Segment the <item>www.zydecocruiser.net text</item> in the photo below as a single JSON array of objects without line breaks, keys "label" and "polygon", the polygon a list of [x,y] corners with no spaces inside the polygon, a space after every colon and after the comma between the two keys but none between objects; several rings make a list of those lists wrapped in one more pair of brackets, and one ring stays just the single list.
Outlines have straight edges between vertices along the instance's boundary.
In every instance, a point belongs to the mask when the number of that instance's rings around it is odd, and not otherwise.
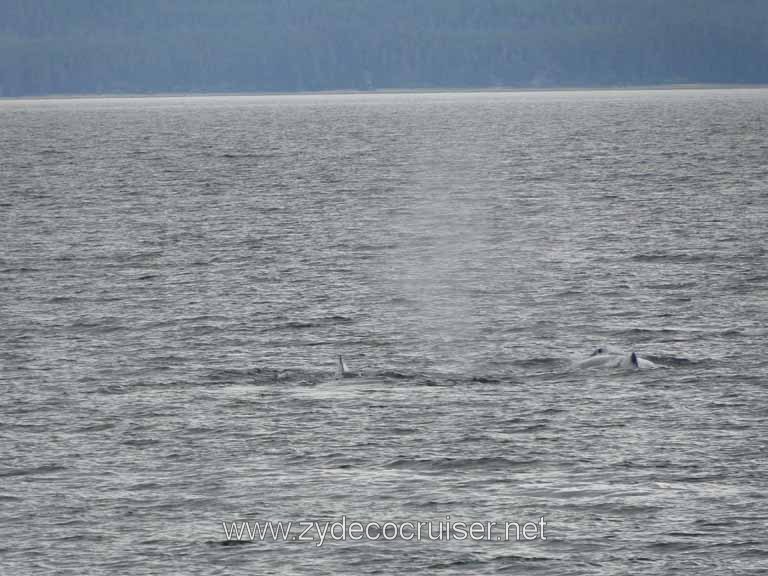
[{"label": "www.zydecocruiser.net text", "polygon": [[394,540],[417,541],[476,541],[509,542],[546,540],[545,530],[546,522],[543,516],[536,521],[520,522],[479,522],[453,521],[449,515],[442,521],[368,522],[350,521],[344,516],[338,521],[285,521],[243,521],[221,522],[227,541],[306,542],[313,542],[318,547],[329,541],[390,541]]}]

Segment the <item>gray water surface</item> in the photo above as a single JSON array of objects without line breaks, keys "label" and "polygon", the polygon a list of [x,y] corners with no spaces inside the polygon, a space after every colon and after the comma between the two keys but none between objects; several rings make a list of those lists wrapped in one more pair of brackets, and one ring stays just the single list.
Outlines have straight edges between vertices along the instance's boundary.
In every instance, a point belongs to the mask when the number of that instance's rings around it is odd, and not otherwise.
[{"label": "gray water surface", "polygon": [[[670,90],[656,91],[268,96],[0,101],[0,574],[491,574],[759,574],[768,569],[768,400],[768,90]],[[337,521],[344,515],[350,521],[547,521],[546,539],[527,542],[465,541],[227,542],[222,521]],[[665,367],[650,371],[575,370],[572,363],[606,342],[633,351]],[[338,353],[360,376],[336,381],[333,371]]]}]

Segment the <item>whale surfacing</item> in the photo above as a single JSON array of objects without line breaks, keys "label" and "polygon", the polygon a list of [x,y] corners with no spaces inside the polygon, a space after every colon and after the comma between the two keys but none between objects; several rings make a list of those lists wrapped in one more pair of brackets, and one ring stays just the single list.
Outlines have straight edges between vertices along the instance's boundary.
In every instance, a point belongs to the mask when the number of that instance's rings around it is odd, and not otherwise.
[{"label": "whale surfacing", "polygon": [[640,370],[658,368],[659,366],[648,360],[639,357],[636,352],[632,351],[631,353],[622,352],[612,347],[607,346],[598,348],[586,359],[577,363],[577,367],[582,368],[619,368],[627,370]]}]

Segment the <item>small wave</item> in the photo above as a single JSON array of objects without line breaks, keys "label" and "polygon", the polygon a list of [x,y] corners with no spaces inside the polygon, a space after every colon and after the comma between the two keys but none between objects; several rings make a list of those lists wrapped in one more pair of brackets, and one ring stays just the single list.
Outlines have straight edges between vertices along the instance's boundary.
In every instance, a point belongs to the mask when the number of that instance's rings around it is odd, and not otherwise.
[{"label": "small wave", "polygon": [[416,434],[420,432],[419,428],[411,427],[396,426],[389,429],[389,432],[395,435],[403,435]]},{"label": "small wave", "polygon": [[140,325],[143,330],[151,330],[155,329],[164,328],[175,327],[179,325],[179,319],[173,318],[175,319],[148,321]]},{"label": "small wave", "polygon": [[[50,427],[44,424],[34,424],[12,423],[4,423],[0,422],[0,429],[16,430],[34,434],[50,432]],[[15,413],[22,413],[20,410]],[[36,411],[40,409],[35,409]]]},{"label": "small wave", "polygon": [[667,367],[681,367],[696,365],[699,362],[685,358],[660,355],[647,355],[643,354],[642,357],[646,358],[652,362]]},{"label": "small wave", "polygon": [[703,527],[720,529],[724,528],[733,527],[739,524],[737,521],[733,519],[712,520],[704,519],[698,519],[693,521],[693,524],[698,525]]},{"label": "small wave", "polygon": [[206,544],[212,546],[235,546],[249,544],[254,544],[255,542],[248,539],[244,539],[242,540],[234,540],[212,541],[207,541]]},{"label": "small wave", "polygon": [[[628,328],[617,332],[618,335],[631,341],[650,341],[664,337],[681,334],[678,330],[667,328],[658,329],[650,328]],[[690,336],[689,333],[684,334],[687,340]]]},{"label": "small wave", "polygon": [[678,552],[695,549],[702,545],[699,543],[679,542],[673,541],[658,541],[647,545],[646,547],[650,549],[666,553],[673,552]]},{"label": "small wave", "polygon": [[163,486],[162,484],[155,482],[142,482],[124,488],[128,491],[139,491],[150,490],[154,491],[162,488]]},{"label": "small wave", "polygon": [[451,381],[447,379],[441,379],[440,381],[430,378],[426,378],[420,379],[415,384],[419,386],[430,387],[446,387],[454,385],[456,381]]},{"label": "small wave", "polygon": [[543,430],[548,428],[548,425],[545,423],[536,423],[534,424],[530,424],[516,430],[516,432],[533,432]]},{"label": "small wave", "polygon": [[477,383],[499,384],[502,381],[500,379],[488,376],[484,376],[480,375],[481,376],[476,376],[472,377],[471,381]]},{"label": "small wave", "polygon": [[138,252],[132,252],[122,251],[114,253],[104,253],[101,257],[97,256],[98,259],[108,261],[113,267],[117,267],[127,263],[132,263],[137,264],[155,260],[163,256],[164,252],[160,250],[148,250],[150,251]]},{"label": "small wave", "polygon": [[231,159],[267,159],[275,157],[277,155],[274,153],[261,153],[252,152],[248,153],[226,153],[219,155],[220,158]]},{"label": "small wave", "polygon": [[190,316],[181,318],[179,319],[186,322],[207,321],[229,321],[233,318],[224,315],[210,314],[202,314],[204,315]]},{"label": "small wave", "polygon": [[59,254],[53,258],[54,261],[61,262],[69,262],[75,260],[74,256],[70,254]]},{"label": "small wave", "polygon": [[561,358],[547,357],[535,357],[531,358],[523,359],[513,361],[512,364],[522,367],[533,367],[550,366],[561,362]]},{"label": "small wave", "polygon": [[751,276],[744,278],[744,282],[749,283],[756,283],[761,282],[768,281],[768,274],[756,274],[758,275]]},{"label": "small wave", "polygon": [[510,562],[527,564],[528,563],[549,562],[553,560],[552,558],[533,556],[522,556],[514,554],[505,554],[493,558],[493,561],[502,561],[505,563]]},{"label": "small wave", "polygon": [[682,290],[690,288],[694,288],[697,286],[697,282],[691,281],[686,282],[670,283],[652,283],[644,285],[648,288],[662,290]]},{"label": "small wave", "polygon": [[79,329],[94,330],[99,333],[109,333],[128,329],[127,327],[117,323],[121,319],[113,317],[105,317],[99,320],[87,319],[78,319],[69,326],[74,329]]},{"label": "small wave", "polygon": [[331,325],[342,324],[350,324],[354,322],[352,318],[336,315],[324,317],[304,320],[291,320],[265,328],[263,331],[267,332],[279,330],[300,330],[324,327]]},{"label": "small wave", "polygon": [[436,471],[479,468],[485,470],[493,470],[526,467],[534,465],[538,462],[535,460],[516,461],[503,457],[478,457],[476,458],[454,458],[412,459],[402,458],[391,461],[384,466],[388,468],[399,469],[407,469]]},{"label": "small wave", "polygon": [[630,257],[631,260],[639,262],[666,262],[691,263],[712,262],[718,259],[717,255],[705,253],[701,254],[679,253],[657,253],[637,254]]},{"label": "small wave", "polygon": [[584,291],[572,288],[570,288],[557,292],[557,296],[561,297],[574,296],[581,296],[585,294],[585,292]]},{"label": "small wave", "polygon": [[105,423],[95,423],[78,429],[75,431],[80,433],[87,432],[97,432],[111,429],[115,428],[115,424],[107,422]]},{"label": "small wave", "polygon": [[23,476],[44,474],[53,473],[66,470],[66,467],[60,465],[52,464],[50,465],[45,465],[36,467],[4,470],[0,470],[0,477],[8,477]]},{"label": "small wave", "polygon": [[255,367],[257,368],[237,369],[230,368],[214,370],[208,373],[206,380],[210,380],[216,382],[236,382],[244,380],[263,382],[276,381],[280,373],[278,370],[267,368]]},{"label": "small wave", "polygon": [[562,413],[566,411],[566,410],[559,408],[553,407],[549,407],[537,412],[537,414],[553,414]]},{"label": "small wave", "polygon": [[384,244],[373,244],[341,242],[333,246],[333,248],[338,249],[350,250],[356,253],[361,252],[376,252],[380,251],[393,250],[399,247],[395,244],[386,243]]},{"label": "small wave", "polygon": [[147,438],[140,438],[138,439],[127,439],[122,442],[123,445],[142,448],[148,446],[160,444],[159,440]]},{"label": "small wave", "polygon": [[41,270],[37,268],[23,267],[13,267],[9,268],[1,269],[0,273],[6,273],[10,274],[15,273],[21,273],[21,274],[38,272]]},{"label": "small wave", "polygon": [[666,534],[667,536],[687,538],[707,537],[710,534],[703,532],[691,532],[673,531],[675,532],[670,532]]},{"label": "small wave", "polygon": [[466,569],[470,567],[479,567],[487,563],[487,561],[477,558],[466,558],[464,559],[459,559],[447,562],[439,562],[431,564],[427,569],[442,570],[451,570],[457,568]]},{"label": "small wave", "polygon": [[63,303],[70,302],[74,300],[74,298],[70,296],[55,296],[50,298],[47,302],[51,304],[58,304]]},{"label": "small wave", "polygon": [[396,379],[405,379],[412,378],[412,376],[404,373],[392,370],[386,370],[379,373],[378,372],[378,376],[385,378]]},{"label": "small wave", "polygon": [[342,323],[347,324],[355,322],[353,319],[345,316],[338,315],[334,315],[323,318],[324,321],[329,322],[338,323]]}]

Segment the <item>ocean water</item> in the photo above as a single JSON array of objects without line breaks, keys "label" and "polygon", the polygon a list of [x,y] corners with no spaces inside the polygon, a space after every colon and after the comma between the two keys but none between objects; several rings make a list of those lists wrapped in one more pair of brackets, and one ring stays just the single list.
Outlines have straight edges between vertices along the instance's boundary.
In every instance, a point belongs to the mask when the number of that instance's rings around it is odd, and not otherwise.
[{"label": "ocean water", "polygon": [[[192,97],[0,101],[0,574],[573,574],[763,574],[768,568],[768,90],[705,90]],[[367,538],[313,541],[227,538],[233,522],[362,523],[537,522],[544,519],[535,539],[426,538],[389,537],[373,529]],[[654,370],[580,369],[574,365],[603,343],[633,351],[664,367]],[[334,370],[340,353],[356,376],[337,380]]]}]

